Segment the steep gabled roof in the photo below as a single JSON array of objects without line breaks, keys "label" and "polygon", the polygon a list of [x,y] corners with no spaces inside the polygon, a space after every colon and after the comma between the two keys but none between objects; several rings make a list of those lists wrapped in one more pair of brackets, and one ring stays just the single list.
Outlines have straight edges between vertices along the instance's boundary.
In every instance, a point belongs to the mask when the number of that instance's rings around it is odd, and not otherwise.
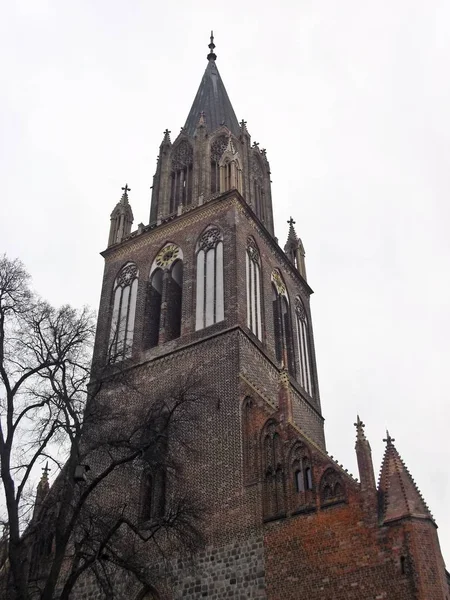
[{"label": "steep gabled roof", "polygon": [[406,517],[413,517],[426,518],[434,520],[416,484],[399,454],[393,443],[394,441],[387,432],[386,447],[381,470],[379,484],[379,489],[381,501],[381,516],[384,522],[390,521]]},{"label": "steep gabled roof", "polygon": [[216,55],[213,51],[215,47],[213,40],[213,36],[211,34],[210,52],[208,55],[208,64],[186,121],[184,128],[184,132],[190,136],[194,135],[201,115],[203,116],[208,132],[212,132],[224,124],[235,136],[239,136],[240,132],[239,124],[216,65]]}]

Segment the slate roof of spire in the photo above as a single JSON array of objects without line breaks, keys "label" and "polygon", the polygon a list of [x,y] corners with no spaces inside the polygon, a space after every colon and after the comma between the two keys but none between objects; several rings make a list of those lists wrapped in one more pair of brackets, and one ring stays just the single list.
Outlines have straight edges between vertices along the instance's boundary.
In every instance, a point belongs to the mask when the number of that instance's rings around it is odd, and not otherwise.
[{"label": "slate roof of spire", "polygon": [[410,516],[433,519],[433,518],[417,486],[403,461],[393,443],[394,441],[387,432],[387,444],[380,475],[379,490],[381,494],[382,504],[382,517],[384,522]]},{"label": "slate roof of spire", "polygon": [[194,136],[200,117],[201,113],[203,113],[208,131],[212,132],[222,125],[225,125],[235,136],[239,136],[240,132],[239,124],[216,65],[216,57],[214,49],[213,37],[211,33],[210,53],[208,55],[208,64],[204,74],[195,98],[184,127],[184,132],[190,136]]}]

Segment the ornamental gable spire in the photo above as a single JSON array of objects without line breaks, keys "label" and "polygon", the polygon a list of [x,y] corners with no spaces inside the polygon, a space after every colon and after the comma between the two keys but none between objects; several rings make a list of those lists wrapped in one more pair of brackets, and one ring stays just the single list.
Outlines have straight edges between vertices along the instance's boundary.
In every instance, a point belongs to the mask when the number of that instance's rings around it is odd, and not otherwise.
[{"label": "ornamental gable spire", "polygon": [[381,517],[384,522],[390,521],[407,517],[413,517],[426,518],[434,520],[415,482],[394,445],[394,440],[387,431],[386,443],[386,447],[381,470],[379,484],[379,489],[381,504]]}]

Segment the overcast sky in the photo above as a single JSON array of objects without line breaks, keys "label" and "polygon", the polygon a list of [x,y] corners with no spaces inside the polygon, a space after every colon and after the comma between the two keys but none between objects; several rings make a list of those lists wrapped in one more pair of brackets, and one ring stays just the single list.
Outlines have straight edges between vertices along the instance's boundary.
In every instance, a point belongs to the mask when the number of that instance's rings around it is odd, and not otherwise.
[{"label": "overcast sky", "polygon": [[210,30],[214,28],[218,67],[239,120],[245,118],[253,141],[266,148],[272,171],[275,221],[280,243],[284,245],[289,215],[294,217],[306,250],[308,280],[314,291],[312,307],[321,394],[329,451],[357,476],[354,423],[357,412],[365,422],[378,474],[387,426],[437,521],[444,556],[450,564],[449,481],[450,444],[448,375],[450,360],[449,202],[450,124],[450,4],[443,0],[380,0],[376,2],[316,0],[192,2],[27,0],[3,3],[0,30],[0,179],[1,183],[0,244],[10,257],[20,257],[32,274],[35,288],[52,303],[98,306],[103,264],[99,253],[107,243],[110,212],[120,198],[122,187],[127,181],[136,223],[148,223],[152,178],[163,130],[168,127],[174,140],[186,118],[206,65]]}]

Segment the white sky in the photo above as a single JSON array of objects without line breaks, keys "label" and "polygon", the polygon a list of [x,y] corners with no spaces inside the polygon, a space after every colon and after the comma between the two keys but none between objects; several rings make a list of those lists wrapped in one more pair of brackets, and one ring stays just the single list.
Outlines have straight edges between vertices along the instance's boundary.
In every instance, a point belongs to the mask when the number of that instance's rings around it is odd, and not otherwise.
[{"label": "white sky", "polygon": [[36,289],[53,303],[98,306],[103,261],[98,252],[106,247],[110,212],[121,196],[121,187],[128,181],[135,223],[148,222],[152,178],[163,130],[168,126],[174,139],[184,123],[205,68],[210,29],[214,28],[218,66],[239,120],[245,118],[253,138],[266,148],[272,169],[274,208],[277,232],[283,246],[287,232],[286,221],[292,213],[306,249],[309,282],[315,291],[312,306],[321,391],[329,451],[357,476],[353,425],[357,412],[366,423],[377,473],[382,458],[386,426],[437,520],[444,557],[450,562],[449,416],[447,382],[450,359],[449,205],[450,113],[450,5],[446,0],[311,1],[229,1],[223,4],[200,1],[117,1],[20,0],[3,4],[0,28],[0,115],[1,247],[11,257],[20,256],[33,276]]}]

